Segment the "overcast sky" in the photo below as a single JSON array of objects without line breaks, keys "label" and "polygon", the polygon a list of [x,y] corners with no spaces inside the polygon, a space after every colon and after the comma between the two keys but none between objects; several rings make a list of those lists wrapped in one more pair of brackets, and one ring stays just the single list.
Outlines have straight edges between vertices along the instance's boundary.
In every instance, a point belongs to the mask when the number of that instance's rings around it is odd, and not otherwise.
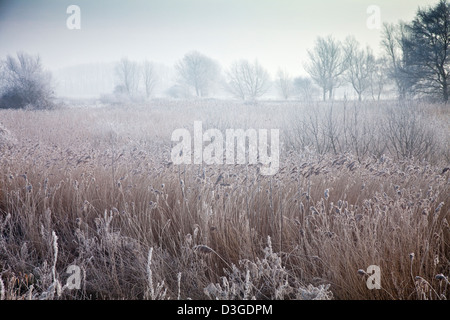
[{"label": "overcast sky", "polygon": [[[45,65],[53,70],[74,64],[117,60],[124,56],[137,60],[146,59],[165,64],[172,65],[188,51],[197,50],[217,60],[226,68],[233,60],[243,58],[252,60],[256,58],[273,74],[280,68],[286,68],[292,76],[302,74],[307,49],[313,47],[316,37],[331,34],[342,41],[347,35],[353,35],[364,45],[369,45],[378,53],[380,38],[380,30],[367,28],[367,21],[370,16],[367,12],[369,5],[379,6],[382,22],[396,22],[400,19],[407,21],[412,19],[419,6],[434,5],[437,0],[266,0],[111,0],[107,1],[97,0],[72,1],[60,0],[0,0],[0,57],[20,51],[41,55]],[[65,13],[70,4],[78,5],[81,10],[81,30],[71,30],[67,28],[66,21],[70,14]]]}]

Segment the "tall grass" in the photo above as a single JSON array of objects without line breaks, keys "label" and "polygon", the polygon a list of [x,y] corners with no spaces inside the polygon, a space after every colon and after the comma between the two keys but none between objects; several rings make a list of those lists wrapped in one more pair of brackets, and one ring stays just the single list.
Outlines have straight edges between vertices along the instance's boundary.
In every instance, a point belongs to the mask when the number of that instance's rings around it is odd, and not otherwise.
[{"label": "tall grass", "polygon": [[[448,142],[448,127],[421,127],[428,121],[439,122],[449,118],[448,111],[432,106],[415,106],[421,113],[414,133],[432,137],[433,151],[425,159],[377,148],[390,141],[383,139],[380,122],[371,121],[368,110],[387,110],[387,106],[361,105],[361,121],[342,123],[342,113],[337,112],[335,125],[327,119],[329,105],[317,105],[315,111],[295,104],[268,103],[256,106],[216,101],[175,102],[159,101],[151,105],[126,108],[69,109],[39,112],[1,111],[1,124],[12,134],[9,143],[0,144],[0,297],[8,299],[265,299],[445,299],[449,296],[448,276],[450,272],[449,172],[441,170],[449,163],[443,146]],[[170,133],[175,128],[192,126],[194,120],[201,120],[211,128],[282,128],[284,145],[280,171],[272,177],[260,176],[256,166],[246,165],[221,166],[189,165],[176,166],[170,163]],[[366,285],[367,275],[357,270],[366,270],[370,264],[381,267],[381,290],[369,290]],[[77,265],[81,271],[81,289],[69,289],[66,284],[69,265]],[[389,113],[381,111],[376,117],[389,119]],[[351,146],[363,150],[370,141],[367,151],[358,154]],[[229,113],[240,111],[242,116],[232,118]],[[296,109],[300,119],[291,115]]]}]

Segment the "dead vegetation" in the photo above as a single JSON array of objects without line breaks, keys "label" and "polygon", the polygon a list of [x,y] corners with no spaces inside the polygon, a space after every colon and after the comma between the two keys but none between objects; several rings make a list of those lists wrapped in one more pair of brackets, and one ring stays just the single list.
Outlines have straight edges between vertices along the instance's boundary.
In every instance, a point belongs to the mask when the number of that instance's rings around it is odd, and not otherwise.
[{"label": "dead vegetation", "polygon": [[[375,118],[369,122],[367,116],[388,117],[387,113],[370,113],[376,106],[365,106],[363,120],[344,126],[339,115],[334,124],[322,116],[303,116],[300,128],[292,112],[306,107],[293,104],[272,104],[252,106],[211,101],[177,102],[160,102],[134,108],[69,109],[37,112],[5,110],[0,113],[3,125],[18,139],[14,146],[0,145],[0,299],[370,299],[446,299],[449,295],[448,276],[450,272],[449,171],[441,172],[448,163],[448,121],[448,113],[437,109],[416,118],[426,137],[421,143],[433,143],[434,148],[425,159],[377,148],[388,141],[379,136],[383,133]],[[203,166],[199,165],[174,166],[170,161],[170,133],[175,128],[191,126],[194,120],[203,120],[212,128],[285,128],[280,171],[274,176],[260,176],[256,166],[246,165]],[[370,264],[381,267],[381,290],[369,290],[366,285],[366,275],[357,270],[366,270]],[[81,269],[81,289],[69,289],[67,269],[72,264]],[[423,127],[421,121],[442,121],[444,126]],[[330,111],[316,105],[318,115]],[[367,151],[358,155],[352,147]],[[239,110],[240,117],[231,116]]]}]

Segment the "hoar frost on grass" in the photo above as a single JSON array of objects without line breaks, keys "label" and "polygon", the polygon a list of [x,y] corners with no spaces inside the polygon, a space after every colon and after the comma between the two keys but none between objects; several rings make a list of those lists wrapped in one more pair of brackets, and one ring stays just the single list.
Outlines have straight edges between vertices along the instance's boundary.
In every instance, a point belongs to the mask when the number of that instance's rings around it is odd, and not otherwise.
[{"label": "hoar frost on grass", "polygon": [[221,283],[209,284],[204,290],[205,294],[212,299],[221,300],[258,300],[262,299],[279,300],[291,299],[306,300],[330,300],[334,297],[329,289],[330,285],[320,285],[316,287],[310,284],[306,286],[297,278],[289,273],[283,265],[282,260],[279,254],[273,251],[270,236],[267,237],[267,246],[264,250],[264,258],[256,258],[256,261],[244,260],[239,261],[239,267],[233,264],[231,270],[226,270],[226,275],[221,278]]}]

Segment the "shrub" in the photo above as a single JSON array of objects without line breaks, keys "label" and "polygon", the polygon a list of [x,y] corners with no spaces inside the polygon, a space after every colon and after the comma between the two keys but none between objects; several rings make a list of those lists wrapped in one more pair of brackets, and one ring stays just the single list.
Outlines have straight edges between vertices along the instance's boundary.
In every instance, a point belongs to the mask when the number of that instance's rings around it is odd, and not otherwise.
[{"label": "shrub", "polygon": [[54,107],[53,96],[53,91],[51,85],[51,74],[44,70],[39,56],[33,56],[23,53],[17,53],[17,58],[8,55],[4,61],[1,61],[0,78],[0,109],[20,109],[24,108],[43,109],[48,109]]}]

